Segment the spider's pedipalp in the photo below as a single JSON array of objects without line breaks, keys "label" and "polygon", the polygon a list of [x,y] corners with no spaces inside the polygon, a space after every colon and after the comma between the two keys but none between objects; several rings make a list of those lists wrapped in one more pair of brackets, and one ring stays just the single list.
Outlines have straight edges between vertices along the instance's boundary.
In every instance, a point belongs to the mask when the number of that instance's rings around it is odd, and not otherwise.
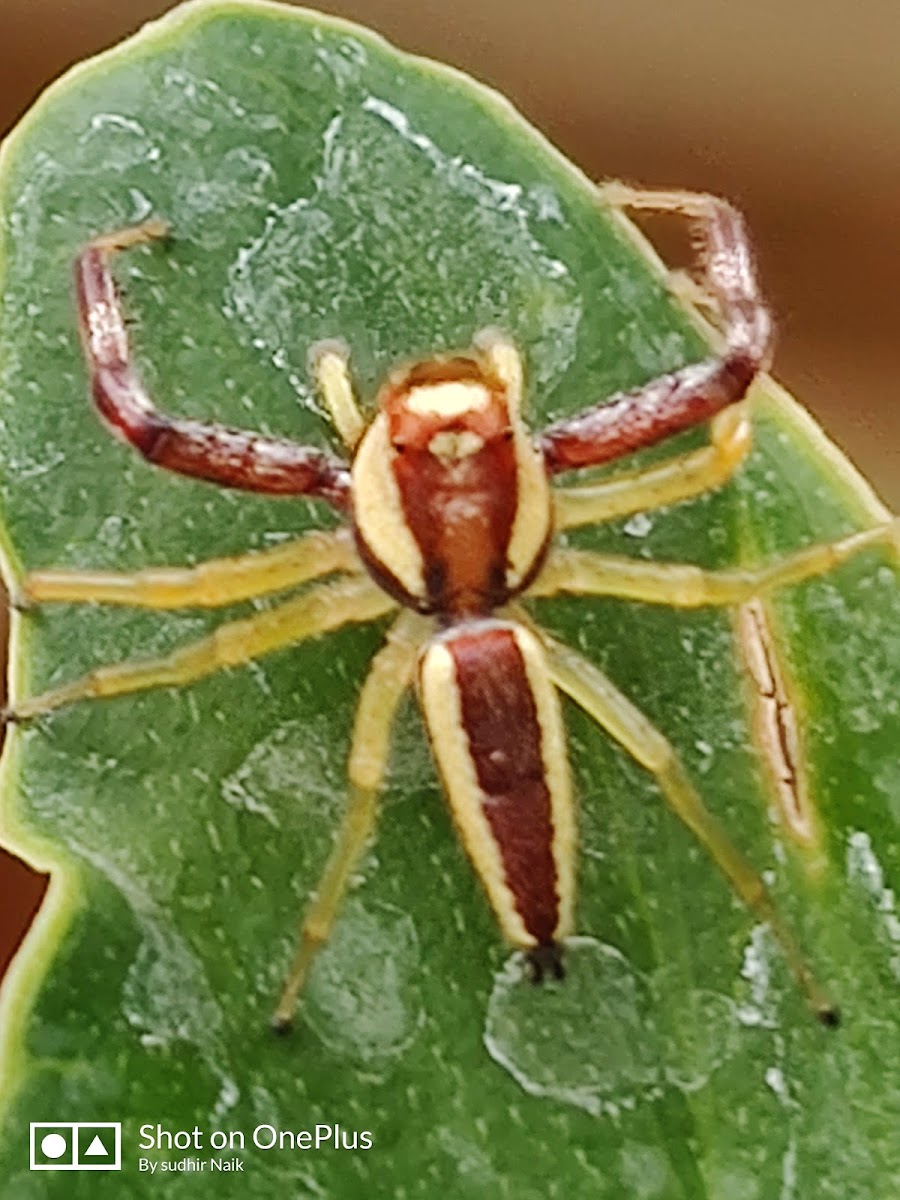
[{"label": "spider's pedipalp", "polygon": [[491,365],[498,378],[504,381],[507,397],[511,411],[517,415],[521,412],[523,399],[524,375],[522,357],[513,341],[499,330],[492,327],[487,327],[477,332],[473,339],[473,345]]},{"label": "spider's pedipalp", "polygon": [[307,357],[334,426],[351,454],[356,448],[365,429],[365,422],[356,401],[348,368],[349,350],[342,342],[330,339],[312,346]]}]

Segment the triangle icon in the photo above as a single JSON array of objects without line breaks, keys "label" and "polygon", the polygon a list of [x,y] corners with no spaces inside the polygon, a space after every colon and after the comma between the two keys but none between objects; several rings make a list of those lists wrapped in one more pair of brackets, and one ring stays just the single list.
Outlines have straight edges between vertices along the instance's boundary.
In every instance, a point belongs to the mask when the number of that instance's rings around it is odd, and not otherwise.
[{"label": "triangle icon", "polygon": [[85,1155],[95,1155],[107,1156],[108,1152],[106,1148],[98,1135],[95,1135],[87,1148],[84,1152]]}]

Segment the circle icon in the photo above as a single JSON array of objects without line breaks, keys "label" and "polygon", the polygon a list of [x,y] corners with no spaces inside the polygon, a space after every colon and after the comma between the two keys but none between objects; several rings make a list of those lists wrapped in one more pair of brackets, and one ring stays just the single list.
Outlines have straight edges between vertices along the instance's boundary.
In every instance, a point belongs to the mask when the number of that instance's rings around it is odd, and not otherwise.
[{"label": "circle icon", "polygon": [[47,1157],[53,1159],[58,1159],[67,1151],[67,1141],[62,1135],[55,1133],[51,1133],[44,1136],[41,1142],[41,1149],[43,1154]]}]

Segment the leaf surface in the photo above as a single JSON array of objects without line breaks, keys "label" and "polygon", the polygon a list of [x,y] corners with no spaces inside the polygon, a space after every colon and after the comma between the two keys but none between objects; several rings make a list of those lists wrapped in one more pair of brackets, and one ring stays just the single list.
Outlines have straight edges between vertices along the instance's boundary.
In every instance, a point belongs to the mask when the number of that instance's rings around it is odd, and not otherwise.
[{"label": "leaf surface", "polygon": [[[768,613],[798,715],[816,834],[811,848],[786,835],[752,739],[754,693],[741,666],[733,614],[580,599],[533,604],[536,618],[602,666],[676,744],[705,799],[760,870],[845,1011],[844,1028],[829,1034],[812,1022],[771,938],[735,900],[711,863],[664,808],[654,783],[575,708],[566,709],[581,825],[579,923],[565,984],[530,988],[504,946],[451,827],[412,701],[401,711],[379,833],[310,983],[293,1039],[273,1040],[266,1027],[305,899],[315,886],[345,801],[344,763],[356,692],[385,626],[350,629],[183,689],[72,707],[8,738],[3,779],[4,841],[54,872],[49,900],[4,986],[2,1196],[380,1197],[595,1197],[860,1200],[900,1193],[896,883],[900,724],[896,692],[900,609],[893,560],[876,551],[777,598]],[[42,565],[133,570],[261,548],[331,521],[319,504],[233,494],[149,468],[106,434],[89,406],[70,283],[72,257],[90,235],[159,214],[173,222],[175,241],[131,252],[118,263],[142,376],[163,409],[334,446],[305,367],[308,347],[325,336],[344,339],[366,402],[394,362],[468,344],[482,326],[504,327],[527,353],[529,410],[535,427],[704,353],[699,329],[668,297],[662,273],[623,224],[597,208],[594,190],[498,97],[448,69],[402,55],[361,29],[275,5],[189,5],[53,86],[7,143],[0,168],[3,244],[0,350],[0,490],[8,577]],[[719,566],[769,557],[873,523],[884,515],[852,470],[789,400],[773,387],[756,392],[754,456],[732,485],[690,503],[573,535],[573,541],[639,557]],[[28,695],[98,664],[155,654],[201,635],[223,616],[61,606],[14,618],[15,694]],[[124,1175],[27,1172],[29,1120],[122,1120]],[[178,1129],[216,1130],[244,1133],[243,1175],[139,1173],[138,1157],[184,1159],[185,1151],[140,1150],[140,1125]],[[323,1124],[372,1134],[371,1150],[260,1148],[252,1140]],[[657,458],[701,442],[701,432],[666,446]]]}]

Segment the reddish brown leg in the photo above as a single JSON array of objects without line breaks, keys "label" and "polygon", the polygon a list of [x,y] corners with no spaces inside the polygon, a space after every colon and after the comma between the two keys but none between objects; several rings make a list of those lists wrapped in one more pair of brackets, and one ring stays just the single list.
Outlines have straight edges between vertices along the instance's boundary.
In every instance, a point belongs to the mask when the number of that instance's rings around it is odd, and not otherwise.
[{"label": "reddish brown leg", "polygon": [[704,268],[703,284],[717,302],[724,320],[725,348],[721,355],[657,378],[632,393],[621,394],[548,427],[540,441],[551,473],[603,463],[656,443],[676,433],[707,420],[724,407],[743,398],[757,372],[767,366],[772,346],[772,322],[758,287],[748,236],[742,216],[727,202],[709,195],[677,192],[640,192],[616,184],[604,190],[604,200],[626,208],[676,212],[686,217],[696,231]]},{"label": "reddish brown leg", "polygon": [[133,245],[167,235],[167,225],[158,219],[94,239],[80,252],[75,265],[78,312],[86,360],[90,370],[94,402],[105,421],[149,461],[167,469],[222,485],[263,493],[320,496],[342,511],[348,506],[349,470],[343,462],[321,451],[249,432],[164,415],[155,408],[134,371],[118,291],[109,266],[112,255]]}]

